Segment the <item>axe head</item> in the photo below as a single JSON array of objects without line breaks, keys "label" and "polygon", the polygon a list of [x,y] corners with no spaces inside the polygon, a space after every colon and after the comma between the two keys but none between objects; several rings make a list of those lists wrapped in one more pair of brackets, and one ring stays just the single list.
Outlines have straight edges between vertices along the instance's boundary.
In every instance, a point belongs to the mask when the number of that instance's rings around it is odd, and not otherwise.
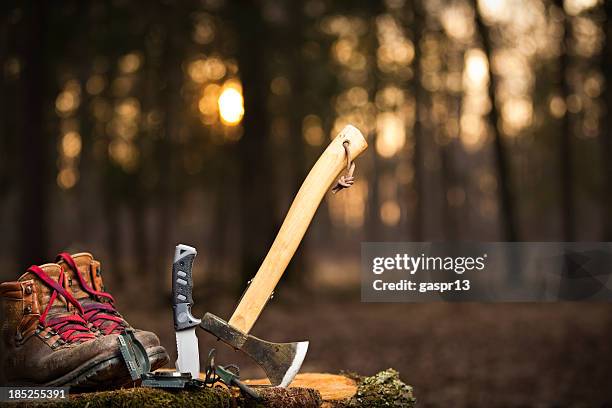
[{"label": "axe head", "polygon": [[308,341],[289,343],[272,343],[244,333],[232,327],[225,321],[210,313],[206,313],[200,324],[203,329],[234,348],[242,351],[263,368],[272,385],[285,387],[290,384],[299,370],[305,357],[308,347]]}]

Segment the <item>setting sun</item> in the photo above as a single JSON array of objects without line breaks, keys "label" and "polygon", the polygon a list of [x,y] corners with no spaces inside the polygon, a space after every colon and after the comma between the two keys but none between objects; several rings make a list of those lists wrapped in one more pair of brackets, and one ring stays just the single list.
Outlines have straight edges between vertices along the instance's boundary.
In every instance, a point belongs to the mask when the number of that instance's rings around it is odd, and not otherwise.
[{"label": "setting sun", "polygon": [[244,110],[243,97],[240,91],[240,88],[234,84],[231,84],[224,87],[218,99],[219,113],[223,123],[227,125],[234,126],[240,122],[244,114]]}]

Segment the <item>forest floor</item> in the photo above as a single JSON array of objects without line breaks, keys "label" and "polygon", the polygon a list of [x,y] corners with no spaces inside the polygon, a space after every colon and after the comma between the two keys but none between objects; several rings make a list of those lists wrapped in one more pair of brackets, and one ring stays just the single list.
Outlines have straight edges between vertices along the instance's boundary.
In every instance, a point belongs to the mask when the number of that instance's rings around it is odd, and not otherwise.
[{"label": "forest floor", "polygon": [[[612,403],[612,346],[612,305],[601,303],[482,304],[471,303],[387,304],[361,303],[354,293],[325,293],[308,296],[286,289],[269,303],[253,330],[253,334],[271,341],[287,341],[310,340],[310,348],[301,372],[331,372],[351,371],[367,376],[390,367],[399,370],[401,379],[414,387],[414,394],[420,407],[441,406],[465,407],[470,406],[599,406]],[[120,308],[135,327],[156,331],[174,360],[176,353],[170,308],[123,307],[120,303]],[[262,377],[263,373],[250,361],[201,331],[199,335],[201,360],[205,360],[208,349],[215,346],[218,351],[217,360],[221,365],[236,361],[242,369],[242,378]],[[206,297],[194,306],[196,315],[209,311],[227,319],[233,307],[234,300]]]}]

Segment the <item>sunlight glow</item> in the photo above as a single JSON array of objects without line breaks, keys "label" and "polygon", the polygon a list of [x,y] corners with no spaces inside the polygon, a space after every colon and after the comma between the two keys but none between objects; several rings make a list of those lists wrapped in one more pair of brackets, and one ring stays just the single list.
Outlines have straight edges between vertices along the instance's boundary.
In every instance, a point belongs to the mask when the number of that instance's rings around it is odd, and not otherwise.
[{"label": "sunlight glow", "polygon": [[480,115],[468,113],[464,113],[461,117],[460,122],[460,139],[464,148],[469,152],[474,152],[480,149],[486,140],[486,127],[485,123]]},{"label": "sunlight glow", "polygon": [[475,87],[484,87],[488,82],[488,62],[486,56],[482,50],[478,49],[471,49],[466,53],[465,62],[465,74],[464,81],[469,83],[465,85],[471,85]]},{"label": "sunlight glow", "polygon": [[120,58],[118,64],[120,69],[123,73],[130,74],[135,72],[141,67],[142,63],[142,58],[140,54],[136,52],[131,53],[127,54]]},{"label": "sunlight glow", "polygon": [[521,130],[532,124],[533,109],[531,100],[515,98],[507,100],[503,105],[501,111],[504,122],[504,129],[508,135],[514,136]]},{"label": "sunlight glow", "polygon": [[398,224],[400,220],[401,216],[401,210],[399,204],[396,200],[390,200],[383,202],[380,208],[380,217],[383,223],[388,226],[394,226]]},{"label": "sunlight glow", "polygon": [[137,169],[139,162],[140,154],[134,143],[125,140],[121,138],[117,138],[111,142],[108,147],[108,153],[112,160],[120,166],[125,172],[131,173]]},{"label": "sunlight glow", "polygon": [[393,156],[401,150],[405,143],[406,136],[405,131],[405,123],[403,119],[398,113],[392,112],[381,112],[377,118],[377,129],[376,150],[382,157],[389,158]]},{"label": "sunlight glow", "polygon": [[78,132],[74,131],[70,131],[65,134],[62,139],[61,145],[63,154],[69,159],[73,159],[79,156],[82,146],[81,137]]},{"label": "sunlight glow", "polygon": [[552,115],[557,118],[560,118],[564,116],[566,112],[567,108],[566,104],[563,98],[557,95],[550,97],[549,106],[549,108]]},{"label": "sunlight glow", "polygon": [[380,46],[377,51],[377,64],[382,71],[387,73],[392,72],[401,73],[412,61],[415,54],[414,44],[404,35],[402,27],[394,17],[388,14],[384,14],[376,18],[377,34]]},{"label": "sunlight glow", "polygon": [[192,39],[198,44],[203,45],[211,43],[215,38],[215,29],[214,22],[211,16],[205,13],[197,14],[197,19],[194,25]]},{"label": "sunlight glow", "polygon": [[474,27],[473,22],[474,20],[472,8],[465,4],[459,4],[455,5],[451,5],[443,10],[441,16],[441,22],[446,32],[452,37],[458,40],[464,41],[470,39],[474,32]]},{"label": "sunlight glow", "polygon": [[565,11],[570,15],[576,16],[582,12],[592,8],[596,6],[599,2],[599,0],[565,0],[563,3]]},{"label": "sunlight glow", "polygon": [[220,95],[218,101],[219,113],[223,123],[230,126],[234,126],[240,123],[244,114],[244,103],[241,88],[236,82],[227,82]]},{"label": "sunlight glow", "polygon": [[487,128],[484,117],[490,110],[490,102],[488,97],[489,71],[489,66],[486,54],[480,49],[474,48],[467,51],[465,57],[465,65],[463,75],[463,83],[465,91],[463,99],[462,113],[459,122],[459,138],[465,151],[473,153],[481,149],[487,140]]},{"label": "sunlight glow", "polygon": [[65,83],[63,90],[57,96],[55,101],[56,113],[61,117],[67,117],[72,115],[80,105],[81,86],[79,82],[75,80],[70,80]]},{"label": "sunlight glow", "polygon": [[70,189],[76,185],[79,176],[78,171],[74,168],[64,168],[58,173],[57,178],[57,182],[60,187],[65,190]]},{"label": "sunlight glow", "polygon": [[509,1],[503,0],[479,0],[478,5],[480,12],[486,16],[490,20],[503,20],[507,19],[509,15],[510,7]]},{"label": "sunlight glow", "polygon": [[320,146],[324,141],[325,136],[323,131],[321,119],[316,115],[311,114],[306,116],[303,120],[302,127],[302,131],[304,139],[309,145],[314,146]]}]

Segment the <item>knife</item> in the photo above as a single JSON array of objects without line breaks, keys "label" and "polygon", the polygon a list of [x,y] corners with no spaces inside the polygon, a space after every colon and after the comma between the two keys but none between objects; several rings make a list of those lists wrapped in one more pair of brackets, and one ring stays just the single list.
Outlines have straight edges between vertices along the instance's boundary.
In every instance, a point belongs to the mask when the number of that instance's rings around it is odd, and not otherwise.
[{"label": "knife", "polygon": [[195,248],[182,244],[178,244],[175,249],[172,272],[172,297],[174,324],[177,347],[177,351],[176,370],[181,373],[190,373],[193,379],[199,378],[200,372],[200,367],[198,341],[195,331],[201,320],[194,317],[191,312],[191,308],[193,304],[192,293],[193,286],[192,271],[193,263],[197,252]]}]

